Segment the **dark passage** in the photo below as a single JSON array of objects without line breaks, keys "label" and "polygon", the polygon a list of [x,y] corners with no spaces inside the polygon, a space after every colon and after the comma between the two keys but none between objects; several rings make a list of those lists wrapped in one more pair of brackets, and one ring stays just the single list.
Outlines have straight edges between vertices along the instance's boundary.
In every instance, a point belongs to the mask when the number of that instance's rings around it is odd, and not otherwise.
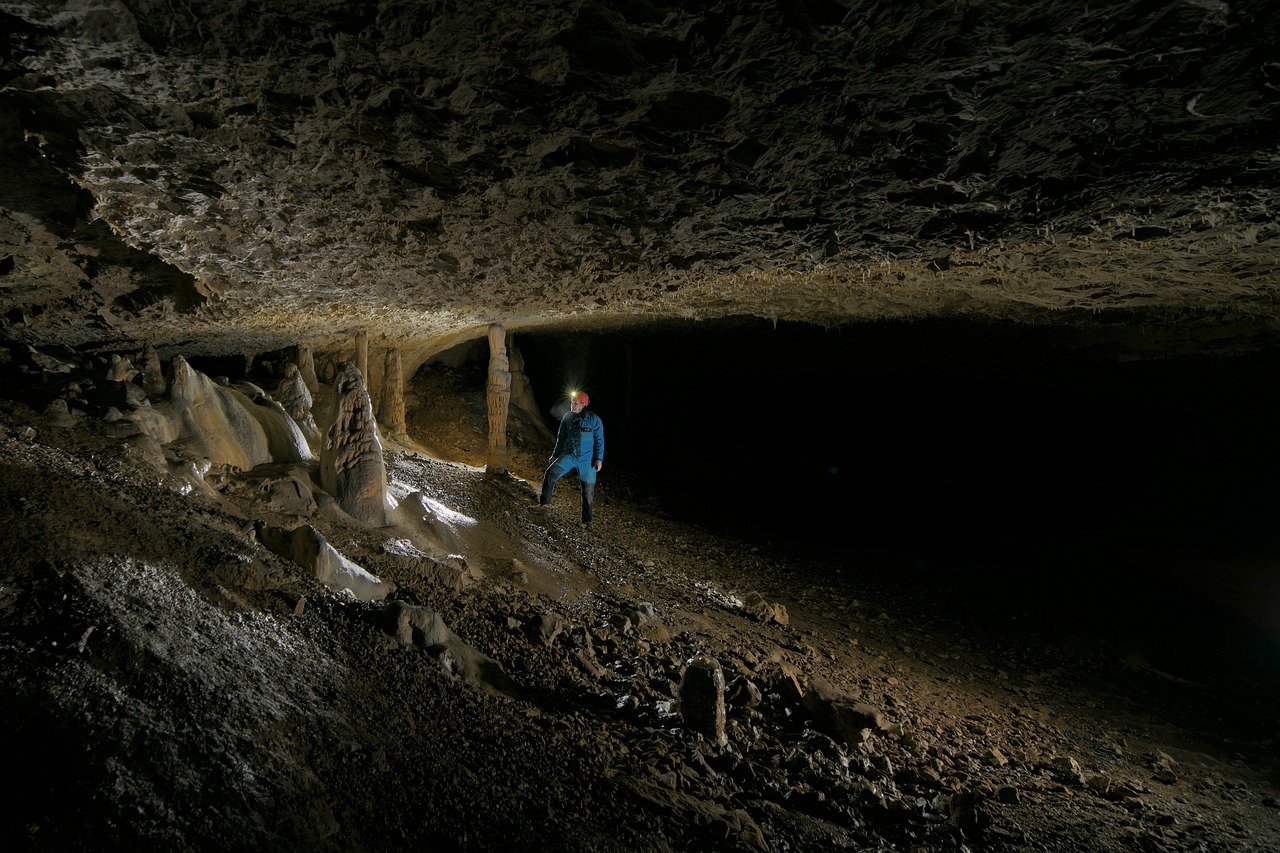
[{"label": "dark passage", "polygon": [[975,552],[985,556],[1153,546],[1280,557],[1277,437],[1280,433],[1280,358],[1276,351],[1229,357],[1117,361],[1065,331],[951,322],[881,323],[826,330],[800,325],[742,321],[603,335],[531,335],[518,338],[540,401],[547,405],[564,387],[585,386],[610,428],[610,475],[651,494],[662,506],[688,520],[781,541],[846,544],[852,536],[866,548],[952,555]]},{"label": "dark passage", "polygon": [[963,595],[1000,614],[1024,616],[1084,642],[1131,643],[1149,657],[1229,640],[1225,632],[1240,630],[1280,651],[1280,525],[1277,392],[1280,358],[1273,349],[1245,355],[1124,360],[1114,340],[1104,346],[1078,332],[962,322],[877,323],[825,330],[808,326],[744,321],[720,324],[676,325],[624,333],[519,336],[538,398],[545,404],[570,384],[587,388],[608,428],[609,448],[600,491],[621,490],[634,499],[650,499],[672,516],[727,533],[836,560],[878,555],[899,568],[900,581]]}]

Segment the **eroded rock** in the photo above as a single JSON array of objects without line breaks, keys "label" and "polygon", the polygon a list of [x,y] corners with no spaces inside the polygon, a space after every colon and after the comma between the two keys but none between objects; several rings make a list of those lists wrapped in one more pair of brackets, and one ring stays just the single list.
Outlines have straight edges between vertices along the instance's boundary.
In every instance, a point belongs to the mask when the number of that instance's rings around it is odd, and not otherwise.
[{"label": "eroded rock", "polygon": [[386,525],[388,507],[386,471],[370,400],[363,377],[353,363],[346,362],[339,369],[335,382],[336,399],[334,420],[325,435],[325,445],[321,455],[321,479],[323,488],[336,499],[342,510],[359,522],[378,527]]},{"label": "eroded rock", "polygon": [[689,662],[679,686],[679,712],[687,727],[701,734],[718,745],[725,745],[727,741],[725,730],[725,680],[721,665],[713,657],[699,656]]},{"label": "eroded rock", "polygon": [[804,707],[813,717],[818,727],[850,746],[861,744],[866,738],[868,732],[886,731],[886,727],[880,712],[866,703],[853,698],[823,679],[815,677],[810,679],[808,689],[801,700]]},{"label": "eroded rock", "polygon": [[384,599],[395,587],[368,572],[342,555],[328,543],[320,532],[309,524],[289,530],[256,522],[255,532],[259,541],[272,552],[291,560],[306,569],[318,580],[334,591],[349,590],[358,600],[371,601]]},{"label": "eroded rock", "polygon": [[312,394],[297,366],[290,363],[284,367],[284,377],[277,387],[275,397],[287,414],[297,423],[309,446],[314,452],[320,448],[321,435],[313,416],[313,399]]}]

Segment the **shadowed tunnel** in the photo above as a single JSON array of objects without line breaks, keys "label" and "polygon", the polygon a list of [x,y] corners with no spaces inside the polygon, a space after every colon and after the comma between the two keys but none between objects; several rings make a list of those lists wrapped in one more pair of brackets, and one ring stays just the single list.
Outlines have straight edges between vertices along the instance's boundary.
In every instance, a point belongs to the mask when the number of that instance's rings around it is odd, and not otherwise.
[{"label": "shadowed tunnel", "polygon": [[983,602],[999,615],[1032,614],[1065,637],[1084,636],[1130,645],[1174,668],[1207,638],[1273,657],[1280,638],[1280,536],[1274,523],[1280,504],[1276,400],[1280,366],[1276,350],[1129,361],[1121,339],[960,321],[862,324],[829,329],[797,324],[737,321],[716,324],[672,325],[603,334],[517,335],[536,394],[544,410],[564,387],[586,387],[608,428],[609,446],[599,493],[619,490],[693,523],[844,564],[883,560],[900,580]]},{"label": "shadowed tunnel", "polygon": [[854,325],[828,330],[804,325],[747,321],[606,334],[518,336],[539,402],[547,409],[560,388],[585,387],[609,428],[609,472],[683,517],[776,541],[933,555],[957,552],[1001,561],[1128,548],[1162,548],[1242,556],[1280,556],[1280,535],[1270,522],[1280,507],[1280,463],[1273,445],[1280,419],[1273,405],[1280,382],[1276,351],[1127,362],[1069,333],[949,321]]}]

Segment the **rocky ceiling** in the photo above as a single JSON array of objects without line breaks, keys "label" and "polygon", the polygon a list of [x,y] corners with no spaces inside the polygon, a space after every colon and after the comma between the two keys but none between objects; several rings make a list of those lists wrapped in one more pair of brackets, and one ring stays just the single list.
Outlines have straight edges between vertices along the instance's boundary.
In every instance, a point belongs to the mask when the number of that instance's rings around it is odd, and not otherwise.
[{"label": "rocky ceiling", "polygon": [[667,317],[751,316],[827,324],[891,317],[965,316],[1022,322],[1230,329],[1226,337],[1272,336],[1279,321],[1280,17],[1272,0],[1027,0],[911,3],[862,0],[376,0],[225,0],[211,5],[141,0],[0,1],[3,180],[0,185],[0,334],[17,343],[103,348],[143,342],[205,355],[256,352],[303,342],[324,350],[365,328],[373,344],[428,354],[497,322],[515,329],[589,327]]}]

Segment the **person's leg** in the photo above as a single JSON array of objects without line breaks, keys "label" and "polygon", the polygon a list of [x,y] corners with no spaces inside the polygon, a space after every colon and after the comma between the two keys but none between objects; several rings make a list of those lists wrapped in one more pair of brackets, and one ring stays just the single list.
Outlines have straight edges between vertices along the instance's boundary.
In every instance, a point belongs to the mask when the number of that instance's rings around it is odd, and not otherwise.
[{"label": "person's leg", "polygon": [[596,481],[596,471],[589,460],[578,464],[577,469],[582,491],[582,520],[585,525],[590,526],[592,519],[593,500]]},{"label": "person's leg", "polygon": [[544,474],[539,506],[545,506],[549,503],[556,483],[573,465],[573,460],[568,457],[562,457],[553,461],[547,468]]},{"label": "person's leg", "polygon": [[592,514],[595,483],[585,481],[581,483],[582,493],[582,518],[583,522],[586,526],[590,527],[592,519]]}]

